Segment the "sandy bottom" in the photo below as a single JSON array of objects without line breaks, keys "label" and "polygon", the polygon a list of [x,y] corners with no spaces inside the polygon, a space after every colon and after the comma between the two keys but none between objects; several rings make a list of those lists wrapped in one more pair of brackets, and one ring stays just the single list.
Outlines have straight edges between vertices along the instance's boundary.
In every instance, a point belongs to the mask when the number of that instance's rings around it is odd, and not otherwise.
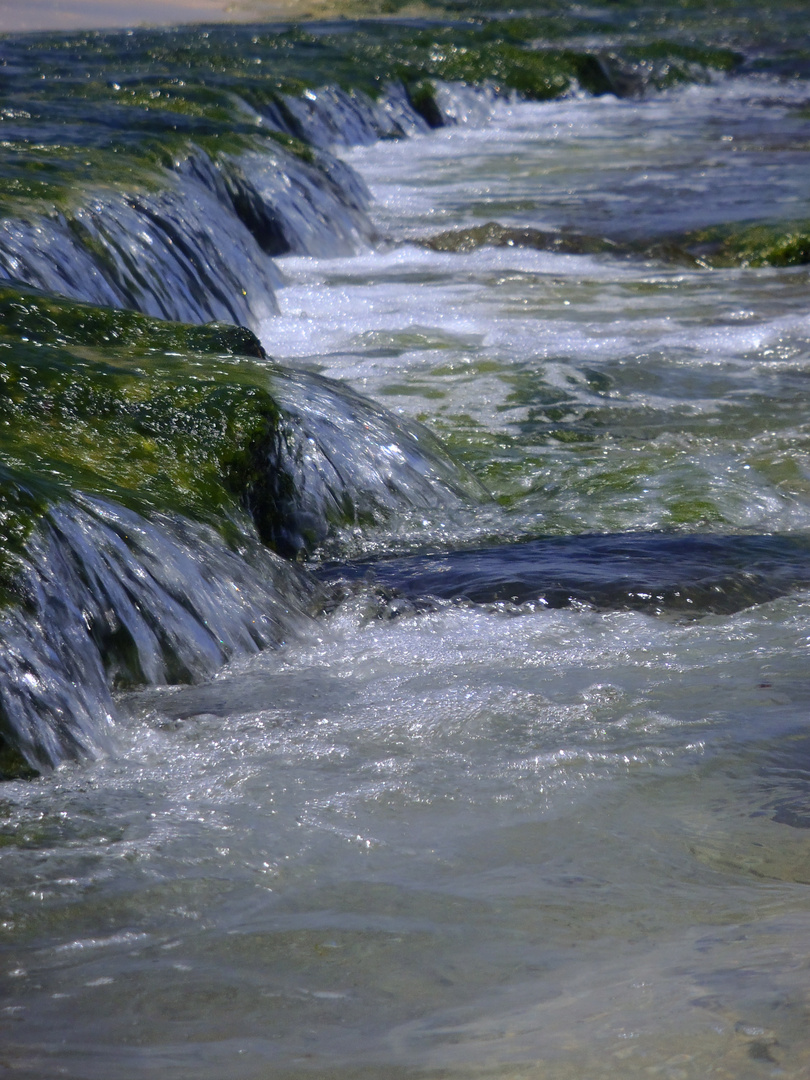
[{"label": "sandy bottom", "polygon": [[[204,22],[266,22],[328,18],[345,14],[353,16],[374,16],[382,13],[380,0],[29,0],[24,4],[17,0],[0,0],[0,33],[7,32],[128,27]],[[418,2],[399,9],[399,15],[418,15],[427,12],[426,7]]]}]

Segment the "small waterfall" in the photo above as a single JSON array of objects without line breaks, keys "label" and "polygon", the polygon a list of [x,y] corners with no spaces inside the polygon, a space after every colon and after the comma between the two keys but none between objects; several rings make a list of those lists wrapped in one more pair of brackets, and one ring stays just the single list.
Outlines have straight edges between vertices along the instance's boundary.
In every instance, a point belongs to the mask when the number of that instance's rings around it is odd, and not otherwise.
[{"label": "small waterfall", "polygon": [[46,291],[97,304],[133,309],[159,318],[188,322],[226,321],[253,327],[277,310],[273,294],[280,278],[230,205],[214,197],[208,188],[188,175],[175,177],[168,173],[161,177],[162,190],[128,192],[104,190],[89,191],[74,211],[23,221],[5,221],[0,236],[0,275]]},{"label": "small waterfall", "polygon": [[[482,490],[418,425],[406,424],[364,397],[319,376],[287,371],[246,356],[220,356],[222,368],[215,383],[207,373],[201,402],[184,404],[187,380],[200,381],[199,359],[160,366],[148,376],[137,366],[69,365],[70,354],[63,350],[5,365],[3,384],[7,407],[22,431],[45,403],[55,424],[81,424],[108,453],[93,463],[56,433],[37,451],[51,479],[42,484],[23,472],[5,472],[0,522],[6,534],[2,562],[5,607],[0,618],[0,741],[38,770],[69,758],[95,754],[107,745],[116,712],[110,688],[197,681],[230,659],[283,643],[320,604],[320,590],[310,572],[268,549],[295,556],[360,525],[383,524],[407,508],[446,508],[483,495]],[[48,327],[62,342],[73,325],[71,305],[35,303],[27,310],[12,300],[5,305],[26,312],[13,327],[19,332]],[[111,315],[102,311],[93,338],[93,309],[83,308],[73,335],[78,349],[110,338]],[[154,507],[142,513],[98,495],[116,485],[123,499]],[[132,470],[125,456],[137,452],[149,477]],[[222,350],[222,332],[212,327],[210,348]],[[192,519],[203,513],[210,523]]]},{"label": "small waterfall", "polygon": [[90,251],[74,236],[66,219],[62,212],[47,216],[33,215],[29,218],[8,218],[0,222],[0,275],[4,280],[31,286],[42,291],[83,300],[93,304],[115,307],[123,307],[123,298],[113,284],[106,277]]},{"label": "small waterfall", "polygon": [[281,128],[322,149],[338,146],[369,145],[382,138],[406,137],[429,131],[428,123],[414,108],[402,83],[388,84],[378,102],[356,89],[347,91],[335,86],[326,86],[313,90],[307,90],[299,96],[285,95],[283,99],[286,116],[279,117]]},{"label": "small waterfall", "polygon": [[225,157],[221,164],[222,177],[230,199],[240,219],[268,255],[279,255],[289,253],[330,257],[349,254],[368,244],[375,234],[366,212],[370,199],[369,193],[357,175],[347,166],[323,152],[311,154],[312,161],[306,162],[268,144],[260,150],[251,150],[234,157]]},{"label": "small waterfall", "polygon": [[434,86],[434,96],[439,116],[443,126],[467,125],[480,125],[491,119],[498,106],[504,103],[505,95],[490,84],[476,86],[461,82],[445,82],[437,80]]},{"label": "small waterfall", "polygon": [[282,411],[277,460],[270,465],[274,515],[265,538],[286,555],[314,549],[337,531],[389,522],[394,515],[409,509],[445,509],[488,499],[487,493],[472,475],[454,462],[427,429],[398,418],[361,395],[326,378],[277,368],[272,370],[272,392]]},{"label": "small waterfall", "polygon": [[50,768],[66,758],[95,754],[108,745],[115,708],[109,687],[198,680],[235,656],[250,654],[288,638],[313,607],[315,589],[303,573],[250,538],[248,527],[238,550],[231,549],[211,527],[161,515],[151,520],[102,500],[85,498],[53,507],[28,542],[17,585],[23,603],[6,611],[0,620],[0,734],[33,768]]},{"label": "small waterfall", "polygon": [[232,210],[210,196],[206,189],[187,181],[168,184],[165,190],[154,193],[99,196],[77,210],[70,225],[84,247],[96,252],[107,279],[111,281],[122,299],[122,305],[161,318],[186,322],[226,321],[253,327],[276,310],[273,291],[279,280],[271,264],[263,257],[252,237],[238,223]]},{"label": "small waterfall", "polygon": [[[262,542],[286,555],[369,550],[360,533],[414,513],[444,515],[487,495],[425,432],[331,381],[256,363],[262,349],[249,338],[232,338],[221,328],[159,327],[133,317],[203,324],[215,321],[255,330],[277,312],[275,255],[343,256],[375,242],[365,184],[333,151],[337,148],[425,134],[434,126],[485,122],[516,87],[534,98],[567,92],[596,60],[589,55],[543,52],[458,27],[465,47],[433,48],[430,29],[364,25],[353,54],[352,30],[259,32],[255,27],[77,35],[55,50],[45,37],[0,42],[4,90],[0,278],[8,282],[0,331],[10,350],[0,385],[25,447],[4,442],[13,469],[41,470],[42,488],[0,519],[7,534],[0,558],[5,594],[0,623],[0,740],[38,769],[103,748],[115,714],[111,687],[202,678],[230,658],[282,642],[318,601],[311,575],[263,547]],[[348,56],[362,90],[338,87]],[[18,286],[42,291],[39,300],[11,295]],[[216,357],[207,368],[197,349]],[[131,313],[117,323],[110,309]],[[0,494],[14,501],[14,483]]]}]

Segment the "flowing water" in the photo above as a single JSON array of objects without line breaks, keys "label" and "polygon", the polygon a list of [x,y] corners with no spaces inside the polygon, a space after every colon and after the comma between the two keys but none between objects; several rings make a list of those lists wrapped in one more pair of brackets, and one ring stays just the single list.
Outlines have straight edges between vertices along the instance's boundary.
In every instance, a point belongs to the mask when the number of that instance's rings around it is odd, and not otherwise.
[{"label": "flowing water", "polygon": [[[291,102],[332,179],[250,149],[209,174],[205,146],[157,193],[96,195],[94,228],[127,271],[67,276],[70,260],[98,259],[68,209],[46,219],[17,216],[6,229],[40,237],[5,275],[40,291],[192,321],[231,316],[255,329],[272,361],[165,348],[157,360],[75,345],[82,379],[116,378],[114,406],[154,441],[165,437],[178,503],[170,514],[149,447],[114,429],[142,467],[146,495],[123,498],[129,480],[94,460],[94,480],[60,463],[48,472],[46,527],[25,540],[26,603],[6,612],[6,713],[21,700],[17,747],[32,764],[73,757],[63,717],[75,708],[74,742],[99,754],[0,786],[0,1065],[37,1078],[471,1077],[558,1080],[610,1077],[806,1077],[810,1068],[810,681],[810,432],[806,400],[810,355],[807,259],[760,257],[773,232],[797,248],[810,215],[810,85],[793,70],[756,64],[628,98],[571,88],[564,99],[528,102],[448,84],[435,89],[447,125],[434,131],[390,88],[386,109],[398,139],[334,135],[343,90]],[[216,532],[186,474],[182,447],[225,463],[210,414],[214,382],[257,396],[265,378],[285,421],[273,452],[284,522],[261,516],[265,487],[254,479],[248,504],[260,535],[285,555],[310,551],[311,565],[292,566],[260,548],[253,525],[204,479],[232,531]],[[197,213],[213,250],[210,291],[155,290],[184,235],[191,266]],[[27,656],[55,656],[83,619],[99,652],[46,678]],[[288,176],[303,199],[271,229],[256,222]],[[191,221],[147,238],[128,222],[148,204],[150,219]],[[192,183],[199,204],[166,209],[179,183]],[[72,238],[57,274],[49,228]],[[61,685],[84,688],[75,707],[47,695]],[[236,264],[250,287],[222,305]],[[91,731],[96,683],[104,721]],[[9,467],[30,470],[32,458],[18,450]],[[265,252],[235,228],[249,221]],[[159,387],[142,407],[146,374]]]}]

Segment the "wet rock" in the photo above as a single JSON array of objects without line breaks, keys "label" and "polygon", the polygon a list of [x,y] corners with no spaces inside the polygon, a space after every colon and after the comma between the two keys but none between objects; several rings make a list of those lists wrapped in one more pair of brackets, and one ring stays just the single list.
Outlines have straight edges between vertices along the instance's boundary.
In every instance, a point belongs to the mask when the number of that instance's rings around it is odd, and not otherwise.
[{"label": "wet rock", "polygon": [[529,227],[508,227],[494,221],[464,229],[446,231],[418,242],[434,251],[458,253],[468,253],[482,247],[522,247],[567,254],[595,254],[605,252],[615,253],[623,251],[622,246],[610,240],[569,232],[544,231]]}]

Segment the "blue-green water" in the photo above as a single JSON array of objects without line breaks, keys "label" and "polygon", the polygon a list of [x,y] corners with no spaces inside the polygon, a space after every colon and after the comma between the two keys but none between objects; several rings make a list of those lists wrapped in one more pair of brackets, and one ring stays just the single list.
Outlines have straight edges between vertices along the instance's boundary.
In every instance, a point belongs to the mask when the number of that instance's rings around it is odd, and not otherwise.
[{"label": "blue-green water", "polygon": [[[633,12],[614,4],[526,26],[381,24],[288,31],[255,27],[5,40],[0,319],[3,406],[2,725],[7,779],[0,790],[0,1062],[11,1076],[190,1080],[273,1077],[748,1078],[807,1075],[810,847],[806,555],[810,500],[807,410],[810,104],[802,11]],[[535,101],[518,100],[509,89],[529,67]],[[458,85],[487,62],[485,91]]]}]

